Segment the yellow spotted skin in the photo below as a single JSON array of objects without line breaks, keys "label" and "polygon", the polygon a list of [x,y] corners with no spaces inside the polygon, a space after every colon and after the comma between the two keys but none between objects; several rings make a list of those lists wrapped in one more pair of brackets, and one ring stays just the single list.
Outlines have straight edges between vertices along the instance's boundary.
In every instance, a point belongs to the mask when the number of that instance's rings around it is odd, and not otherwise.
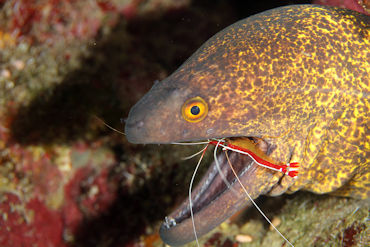
[{"label": "yellow spotted skin", "polygon": [[[300,176],[296,179],[274,173],[275,185],[270,188],[268,194],[277,195],[286,192],[292,192],[302,189],[318,193],[331,193],[359,198],[370,198],[369,166],[370,148],[369,116],[370,72],[370,17],[350,10],[330,7],[310,5],[297,5],[278,8],[255,15],[236,23],[220,32],[209,40],[172,75],[154,87],[131,111],[126,126],[126,132],[129,140],[138,143],[165,143],[200,140],[218,137],[237,137],[244,136],[261,138],[270,144],[269,156],[278,162],[300,162]],[[191,123],[184,120],[181,114],[181,108],[186,100],[199,96],[208,103],[208,114],[201,122]]]}]

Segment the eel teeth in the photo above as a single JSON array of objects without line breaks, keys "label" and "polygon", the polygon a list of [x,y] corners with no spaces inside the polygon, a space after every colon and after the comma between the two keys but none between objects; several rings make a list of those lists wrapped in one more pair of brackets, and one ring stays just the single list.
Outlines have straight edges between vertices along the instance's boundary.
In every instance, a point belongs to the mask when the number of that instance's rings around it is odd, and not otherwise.
[{"label": "eel teeth", "polygon": [[165,217],[164,225],[167,229],[172,228],[170,227],[176,226],[176,220],[174,218],[170,217],[165,216],[167,217]]}]

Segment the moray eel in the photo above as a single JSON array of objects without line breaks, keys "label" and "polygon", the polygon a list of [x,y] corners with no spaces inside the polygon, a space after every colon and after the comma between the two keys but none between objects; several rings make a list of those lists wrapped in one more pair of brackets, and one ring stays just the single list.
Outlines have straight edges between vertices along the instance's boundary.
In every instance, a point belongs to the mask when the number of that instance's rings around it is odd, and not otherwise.
[{"label": "moray eel", "polygon": [[[212,37],[195,52],[188,60],[169,77],[158,83],[131,109],[125,127],[127,138],[131,143],[167,143],[225,138],[229,141],[240,146],[260,149],[272,160],[283,163],[300,162],[300,171],[297,179],[258,166],[247,156],[234,153],[229,154],[232,163],[251,196],[255,198],[262,194],[275,196],[286,192],[291,193],[301,189],[321,194],[326,193],[357,198],[369,198],[369,157],[370,143],[369,127],[370,17],[354,11],[332,7],[311,5],[296,5],[282,7],[251,16],[226,28]],[[239,184],[235,180],[228,170],[225,155],[221,152],[218,159],[233,189],[228,189],[220,178],[213,163],[193,193],[194,220],[198,236],[206,233],[249,203]],[[169,215],[161,226],[160,235],[165,242],[171,245],[180,245],[195,240],[187,200],[179,208]]]}]

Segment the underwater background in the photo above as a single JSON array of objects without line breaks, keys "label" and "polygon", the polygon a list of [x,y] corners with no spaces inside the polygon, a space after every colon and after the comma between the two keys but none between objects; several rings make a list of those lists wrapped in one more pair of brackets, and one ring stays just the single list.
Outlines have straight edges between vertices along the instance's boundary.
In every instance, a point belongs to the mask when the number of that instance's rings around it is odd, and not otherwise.
[{"label": "underwater background", "polygon": [[[271,8],[290,4],[307,3],[312,1],[170,0],[89,0],[84,1],[62,0],[0,0],[0,247],[35,246],[42,247],[75,246],[165,246],[158,236],[158,229],[165,216],[187,196],[189,182],[197,160],[181,160],[202,148],[164,145],[134,145],[127,142],[125,136],[107,127],[103,121],[118,130],[123,130],[128,111],[151,87],[155,81],[164,79],[176,69],[203,43],[214,34],[238,20]],[[368,208],[363,202],[351,199],[300,192],[275,198],[261,197],[256,201],[281,232],[289,232],[289,237],[299,246],[370,246]],[[199,240],[203,246],[284,246],[284,242],[254,208],[249,208],[233,217]],[[339,5],[367,13],[368,1],[333,1],[315,1],[322,4]]]}]

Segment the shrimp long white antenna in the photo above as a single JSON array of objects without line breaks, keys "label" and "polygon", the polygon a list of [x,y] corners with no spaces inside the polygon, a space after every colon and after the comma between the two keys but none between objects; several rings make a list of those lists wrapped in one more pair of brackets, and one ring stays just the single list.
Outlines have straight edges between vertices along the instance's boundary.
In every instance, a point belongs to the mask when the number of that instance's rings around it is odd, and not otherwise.
[{"label": "shrimp long white antenna", "polygon": [[209,142],[210,141],[206,141],[202,142],[173,142],[169,144],[182,145],[195,145],[204,144],[208,144]]},{"label": "shrimp long white antenna", "polygon": [[227,186],[227,188],[232,190],[236,195],[237,193],[231,185],[227,180],[227,179],[221,169],[220,166],[217,156],[217,149],[219,145],[220,147],[220,143],[224,140],[222,139],[217,140],[215,141],[219,141],[218,142],[215,147],[214,152],[214,158],[216,166],[217,169],[222,179]]},{"label": "shrimp long white antenna", "polygon": [[222,179],[229,189],[230,187],[231,189],[231,186],[229,182],[227,180],[220,167],[220,166],[217,155],[217,150],[219,145],[222,140],[218,140],[218,142],[215,147],[214,152],[214,158],[216,166],[216,168],[217,168],[220,175]]},{"label": "shrimp long white antenna", "polygon": [[255,207],[265,219],[280,236],[291,246],[294,247],[294,245],[278,230],[269,219],[263,212],[260,208],[255,202],[249,194],[239,178],[239,177],[235,171],[230,161],[229,157],[227,153],[227,150],[225,150],[225,155],[227,159],[229,165],[238,182],[242,188],[249,199]]},{"label": "shrimp long white antenna", "polygon": [[187,160],[192,158],[200,154],[206,150],[208,146],[207,144],[204,148],[194,154],[192,154],[192,155],[181,158],[183,160]]},{"label": "shrimp long white antenna", "polygon": [[202,149],[203,153],[200,158],[193,173],[190,183],[189,188],[189,206],[191,217],[193,229],[194,234],[196,242],[198,247],[200,247],[196,230],[195,225],[193,211],[192,206],[193,208],[191,195],[192,191],[192,187],[195,177],[197,171],[204,156],[206,150],[208,146],[208,144]]},{"label": "shrimp long white antenna", "polygon": [[95,114],[94,117],[102,123],[108,128],[120,134],[125,135],[126,135],[125,133],[121,131],[116,129],[108,124],[103,120],[97,116]]}]

